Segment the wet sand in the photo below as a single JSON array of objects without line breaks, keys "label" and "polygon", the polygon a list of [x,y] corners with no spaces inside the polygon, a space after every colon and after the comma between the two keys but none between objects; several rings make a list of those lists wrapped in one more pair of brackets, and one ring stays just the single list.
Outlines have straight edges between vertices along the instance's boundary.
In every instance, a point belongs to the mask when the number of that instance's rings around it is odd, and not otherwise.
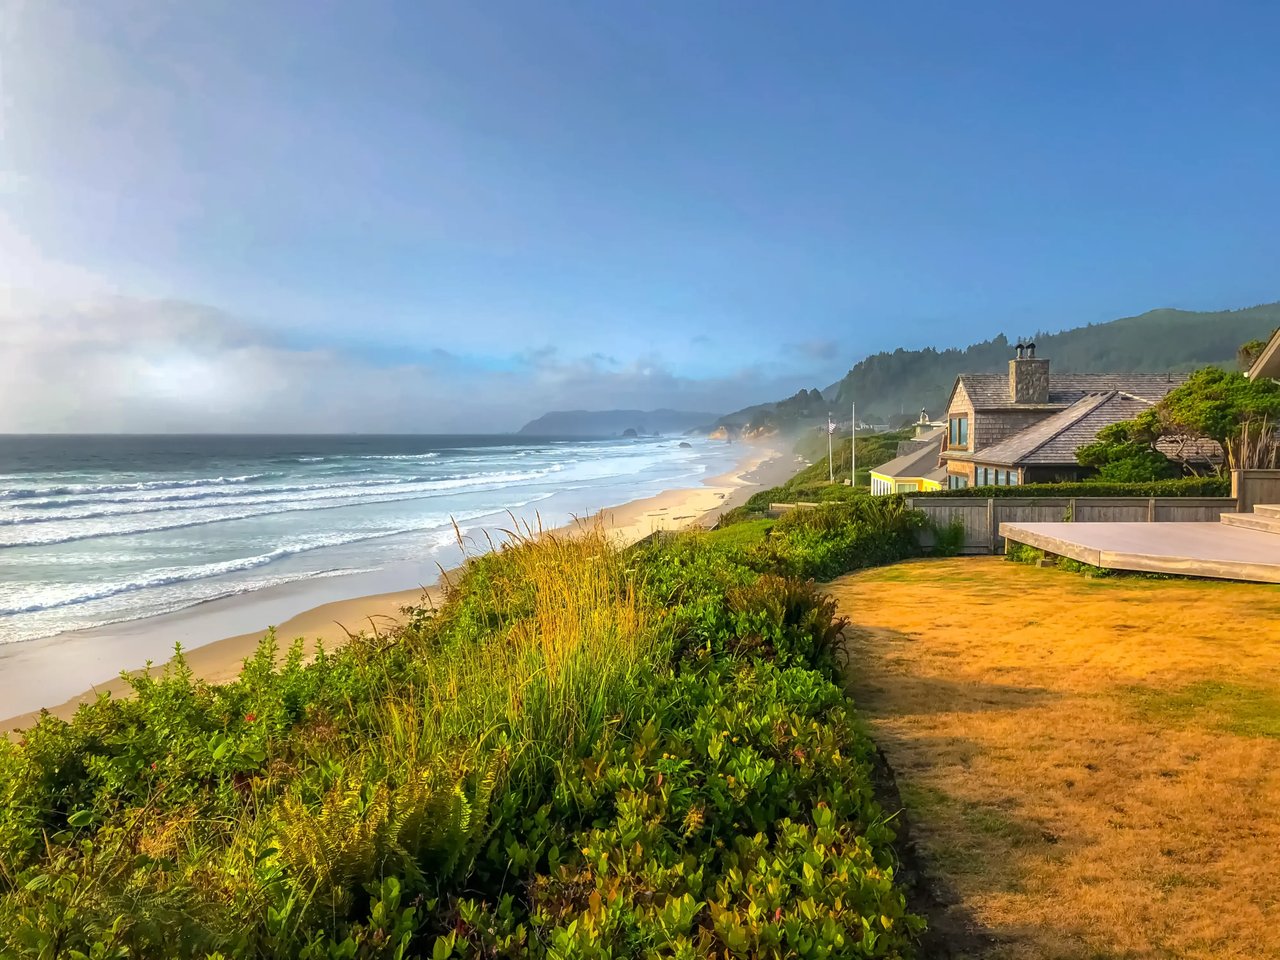
[{"label": "wet sand", "polygon": [[[361,585],[376,585],[381,579],[376,575],[302,581],[285,589],[259,591],[209,602],[172,614],[11,645],[0,651],[0,730],[10,730],[31,724],[43,709],[68,720],[79,705],[107,692],[116,697],[130,692],[121,670],[139,672],[150,662],[168,661],[174,643],[181,643],[185,659],[195,675],[210,682],[225,682],[237,676],[244,660],[253,653],[272,624],[282,649],[296,638],[304,638],[310,655],[320,641],[330,651],[346,641],[349,634],[394,628],[406,607],[440,602],[441,588],[423,585],[406,590],[376,591],[345,599],[326,599],[345,589],[360,591]],[[602,522],[619,543],[633,543],[656,531],[711,524],[721,512],[743,502],[753,493],[782,483],[800,469],[795,457],[764,446],[744,447],[742,461],[730,472],[706,480],[701,487],[675,490],[607,509],[581,522]]]}]

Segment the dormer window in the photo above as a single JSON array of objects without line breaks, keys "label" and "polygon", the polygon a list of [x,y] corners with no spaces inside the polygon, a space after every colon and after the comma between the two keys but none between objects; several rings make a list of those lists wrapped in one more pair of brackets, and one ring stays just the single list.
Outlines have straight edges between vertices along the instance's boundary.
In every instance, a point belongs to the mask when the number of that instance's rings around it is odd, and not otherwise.
[{"label": "dormer window", "polygon": [[949,438],[948,447],[952,449],[959,448],[967,448],[969,444],[969,418],[964,416],[949,418]]}]

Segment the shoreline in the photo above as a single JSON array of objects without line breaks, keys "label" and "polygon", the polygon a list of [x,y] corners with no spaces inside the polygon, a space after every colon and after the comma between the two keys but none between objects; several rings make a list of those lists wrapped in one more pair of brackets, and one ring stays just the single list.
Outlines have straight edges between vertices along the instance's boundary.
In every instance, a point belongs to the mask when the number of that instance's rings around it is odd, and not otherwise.
[{"label": "shoreline", "polygon": [[[27,642],[34,646],[9,652],[0,675],[0,730],[12,731],[32,724],[44,711],[68,721],[80,705],[108,692],[113,696],[127,695],[130,688],[122,673],[141,674],[150,658],[137,662],[141,640],[163,625],[189,634],[198,619],[211,617],[226,624],[220,637],[183,646],[182,654],[195,677],[211,683],[228,682],[239,674],[244,659],[252,655],[272,625],[282,652],[297,638],[304,638],[304,651],[311,657],[320,641],[330,651],[346,641],[348,634],[370,629],[389,629],[398,624],[402,607],[439,602],[444,592],[438,582],[402,590],[378,591],[350,598],[306,603],[305,594],[329,585],[318,579],[298,582],[296,590],[264,597],[270,590],[250,592],[111,627],[127,641],[118,659],[126,662],[103,680],[104,666],[82,664],[79,672],[58,660],[58,653],[74,655],[76,645],[87,646],[109,628],[99,628]],[[631,544],[656,531],[689,528],[745,501],[754,492],[777,485],[795,472],[794,456],[768,446],[754,446],[730,471],[702,481],[698,487],[678,488],[600,510],[580,520],[546,532],[566,532],[579,523],[603,523],[617,543]],[[8,701],[42,674],[56,678],[66,697],[53,693],[40,704],[25,703],[10,715]],[[255,607],[271,620],[253,620]],[[168,657],[149,666],[162,669],[172,658]],[[287,604],[290,598],[305,603],[302,609]],[[282,618],[278,610],[293,609],[297,612]]]}]

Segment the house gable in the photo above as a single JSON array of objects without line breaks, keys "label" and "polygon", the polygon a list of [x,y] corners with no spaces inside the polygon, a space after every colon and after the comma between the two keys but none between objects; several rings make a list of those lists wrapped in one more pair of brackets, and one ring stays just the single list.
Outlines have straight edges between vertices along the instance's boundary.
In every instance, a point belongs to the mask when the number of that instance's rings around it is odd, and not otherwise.
[{"label": "house gable", "polygon": [[945,408],[946,416],[950,415],[952,410],[958,409],[958,405],[971,413],[973,408],[971,399],[964,385],[964,374],[956,378]]},{"label": "house gable", "polygon": [[1272,335],[1263,351],[1257,358],[1246,375],[1251,379],[1267,378],[1280,379],[1280,329],[1277,329]]}]

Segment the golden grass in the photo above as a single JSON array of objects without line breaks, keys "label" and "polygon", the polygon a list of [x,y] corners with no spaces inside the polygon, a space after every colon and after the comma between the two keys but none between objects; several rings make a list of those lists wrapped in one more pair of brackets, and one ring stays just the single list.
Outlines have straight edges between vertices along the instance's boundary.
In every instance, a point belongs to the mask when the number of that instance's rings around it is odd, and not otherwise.
[{"label": "golden grass", "polygon": [[1280,954],[1280,588],[1262,585],[1142,580],[1093,581],[1068,573],[980,558],[917,562],[845,576],[831,588],[852,624],[848,632],[849,688],[894,770],[926,871],[944,903],[937,926],[970,935],[967,954],[1004,958],[1253,958]]},{"label": "golden grass", "polygon": [[640,601],[633,573],[599,521],[584,522],[563,535],[522,526],[511,533],[497,566],[491,576],[470,583],[480,616],[503,625],[471,643],[458,644],[423,660],[419,695],[387,707],[393,735],[387,739],[394,756],[436,756],[444,743],[464,743],[486,752],[497,735],[545,756],[560,756],[595,740],[615,713],[628,707],[636,672],[649,668],[658,657],[663,632],[653,611]]}]

